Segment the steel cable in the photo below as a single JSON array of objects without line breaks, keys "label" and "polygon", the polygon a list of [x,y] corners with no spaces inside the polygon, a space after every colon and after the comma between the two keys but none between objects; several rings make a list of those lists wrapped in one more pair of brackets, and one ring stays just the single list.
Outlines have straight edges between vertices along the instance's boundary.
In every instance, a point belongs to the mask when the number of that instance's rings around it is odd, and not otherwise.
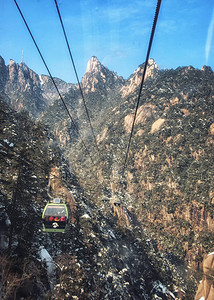
[{"label": "steel cable", "polygon": [[73,57],[71,51],[67,36],[64,25],[62,19],[61,15],[57,1],[58,0],[54,0],[55,2],[56,7],[60,21],[67,46],[71,60],[74,70],[77,81],[84,105],[87,116],[91,130],[93,136],[97,151],[100,157],[100,152],[97,143],[96,139],[92,125],[91,121],[84,96],[80,83],[76,68]]},{"label": "steel cable", "polygon": [[127,148],[125,160],[123,168],[123,173],[124,173],[128,158],[129,151],[130,149],[131,141],[133,133],[135,123],[137,114],[138,106],[139,108],[140,98],[141,94],[145,78],[146,71],[148,63],[150,53],[152,45],[154,35],[157,22],[160,8],[161,2],[161,0],[158,0],[155,13],[152,29],[149,42],[146,58],[143,72],[142,77],[141,83],[137,100],[137,102],[135,110],[134,117],[132,125],[131,131]]}]

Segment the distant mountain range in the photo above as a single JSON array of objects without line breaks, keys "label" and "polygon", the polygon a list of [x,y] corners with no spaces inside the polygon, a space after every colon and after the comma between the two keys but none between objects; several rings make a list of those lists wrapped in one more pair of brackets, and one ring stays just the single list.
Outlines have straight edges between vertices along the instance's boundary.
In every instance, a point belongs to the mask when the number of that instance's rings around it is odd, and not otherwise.
[{"label": "distant mountain range", "polygon": [[[40,117],[55,100],[58,99],[58,94],[49,76],[45,75],[38,75],[24,63],[17,64],[11,59],[7,67],[4,60],[1,56],[0,58],[0,91],[6,102],[8,102],[12,107],[18,111],[25,110],[29,112],[32,117],[36,118]],[[84,94],[94,93],[98,93],[104,97],[110,98],[113,94],[118,93],[122,89],[123,98],[128,93],[130,93],[139,83],[137,74],[139,69],[135,71],[128,81],[124,80],[121,76],[117,76],[114,72],[112,72],[100,63],[96,57],[92,57],[88,63],[86,70],[81,82]],[[64,82],[64,81],[58,78],[54,78],[54,79],[61,94],[72,94],[78,89],[78,85]],[[157,70],[157,67],[154,61],[150,60],[149,67],[148,76],[153,76]]]},{"label": "distant mountain range", "polygon": [[107,218],[113,213],[115,222],[125,231],[128,229],[137,236],[140,230],[144,230],[152,240],[152,247],[173,265],[171,273],[176,269],[176,281],[186,276],[183,271],[188,265],[191,270],[196,270],[206,252],[213,250],[214,234],[214,185],[213,181],[214,169],[214,73],[210,67],[205,66],[200,70],[190,66],[167,70],[160,70],[153,59],[149,60],[148,67],[136,119],[127,165],[124,164],[133,117],[144,65],[140,65],[127,81],[101,64],[96,57],[92,57],[88,63],[81,85],[95,134],[99,152],[97,152],[78,85],[68,83],[56,78],[56,83],[73,118],[75,126],[71,121],[48,76],[38,75],[23,63],[19,65],[12,61],[6,66],[4,60],[0,58],[0,91],[4,100],[16,110],[27,110],[32,117],[40,120],[58,140],[70,165],[70,169],[77,177],[86,194],[92,203],[96,203]]}]

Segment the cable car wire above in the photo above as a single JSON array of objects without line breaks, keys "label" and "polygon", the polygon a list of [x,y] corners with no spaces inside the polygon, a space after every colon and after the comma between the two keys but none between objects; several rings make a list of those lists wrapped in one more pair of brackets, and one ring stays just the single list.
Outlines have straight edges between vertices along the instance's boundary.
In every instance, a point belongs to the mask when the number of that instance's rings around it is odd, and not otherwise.
[{"label": "cable car wire above", "polygon": [[34,37],[22,12],[16,0],[14,0],[14,1],[21,16],[24,22],[31,37],[43,62],[55,88],[64,106],[66,111],[76,131],[80,137],[80,139],[86,150],[92,162],[93,166],[94,166],[94,162],[87,147],[85,143],[81,137],[77,129],[77,127],[65,102],[61,94],[53,77],[42,54]]},{"label": "cable car wire above", "polygon": [[133,133],[135,123],[137,114],[138,106],[139,108],[140,98],[141,94],[145,78],[146,71],[148,63],[150,53],[154,35],[157,22],[160,8],[161,4],[161,0],[158,0],[155,13],[152,29],[149,42],[146,58],[143,72],[142,77],[141,83],[137,100],[134,116],[132,126],[128,144],[126,154],[123,170],[123,174],[127,163],[129,151],[130,149],[131,141]]},{"label": "cable car wire above", "polygon": [[71,51],[67,36],[63,22],[59,8],[57,1],[58,0],[54,0],[55,2],[56,7],[60,21],[62,28],[65,39],[69,53],[74,70],[76,78],[78,83],[79,89],[81,94],[85,109],[89,123],[93,137],[97,151],[100,157],[100,153],[96,139],[89,114],[84,96],[79,79],[78,75],[74,61]]}]

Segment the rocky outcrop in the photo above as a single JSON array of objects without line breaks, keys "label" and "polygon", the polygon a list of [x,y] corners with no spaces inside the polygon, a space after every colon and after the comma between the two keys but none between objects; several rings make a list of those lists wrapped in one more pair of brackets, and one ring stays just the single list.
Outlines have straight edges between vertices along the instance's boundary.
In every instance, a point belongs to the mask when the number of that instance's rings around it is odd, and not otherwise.
[{"label": "rocky outcrop", "polygon": [[6,67],[4,59],[0,56],[0,91],[3,92],[8,78],[8,68]]},{"label": "rocky outcrop", "polygon": [[[122,87],[121,92],[123,98],[124,98],[133,93],[140,84],[142,80],[142,76],[144,69],[144,65],[146,64],[143,64],[139,66],[130,77],[126,83],[124,87]],[[148,78],[152,78],[156,75],[158,74],[159,69],[157,65],[153,59],[149,59],[148,63],[144,80],[145,80]]]},{"label": "rocky outcrop", "polygon": [[[9,61],[9,65],[7,67],[4,61],[0,56],[0,89],[5,100],[8,103],[18,112],[25,110],[29,112],[32,117],[37,118],[41,116],[47,109],[49,105],[52,105],[55,100],[59,97],[58,93],[51,80],[49,76],[42,75],[40,76],[30,69],[26,64],[22,62],[19,65],[12,60]],[[69,84],[57,78],[54,78],[55,81],[59,90],[62,95],[66,93],[70,92],[70,89],[75,89],[75,85]]]},{"label": "rocky outcrop", "polygon": [[213,300],[214,298],[214,253],[210,253],[204,260],[203,263],[203,277],[201,282],[198,288],[197,293],[195,297],[195,300]]},{"label": "rocky outcrop", "polygon": [[6,100],[15,110],[20,111],[25,110],[29,112],[32,117],[37,117],[48,107],[42,96],[40,85],[40,80],[38,75],[33,71],[26,66],[26,64],[22,63],[20,65],[16,63],[12,60],[10,60],[8,68],[6,68],[3,64],[0,68],[1,71],[7,69],[7,73],[5,76],[6,80],[4,82],[4,92],[5,96],[7,96]]},{"label": "rocky outcrop", "polygon": [[123,78],[118,76],[100,63],[98,59],[94,56],[89,60],[86,70],[81,82],[85,93],[93,92],[97,91],[102,93],[105,94],[108,92],[113,89],[113,90],[121,88],[124,83],[125,82]]},{"label": "rocky outcrop", "polygon": [[[147,104],[139,107],[137,112],[136,117],[135,123],[136,125],[141,124],[145,124],[148,119],[155,113],[155,110],[156,106],[154,105]],[[127,115],[124,119],[124,128],[127,133],[130,133],[131,130],[134,117],[134,114],[129,114],[131,115]]]},{"label": "rocky outcrop", "polygon": [[[46,75],[41,75],[39,76],[40,82],[41,90],[43,98],[46,100],[48,105],[52,105],[56,99],[60,98],[59,97],[58,93],[50,77]],[[54,78],[54,80],[56,84],[58,89],[62,95],[70,93],[71,94],[73,94],[75,89],[76,89],[76,85],[74,84],[68,83],[58,78]]]},{"label": "rocky outcrop", "polygon": [[164,124],[165,120],[166,119],[161,118],[157,120],[152,124],[151,131],[151,133],[154,133],[160,130],[161,126]]}]

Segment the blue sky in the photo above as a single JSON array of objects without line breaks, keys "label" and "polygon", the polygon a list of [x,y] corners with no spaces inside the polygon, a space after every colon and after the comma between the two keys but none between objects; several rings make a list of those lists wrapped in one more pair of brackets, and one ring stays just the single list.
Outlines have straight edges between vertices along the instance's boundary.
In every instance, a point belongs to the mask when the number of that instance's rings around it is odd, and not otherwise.
[{"label": "blue sky", "polygon": [[[69,41],[73,57],[80,80],[85,72],[88,60],[93,56],[97,57],[102,64],[127,79],[139,65],[145,61],[146,54],[157,1],[151,0],[58,0],[60,10]],[[211,66],[214,71],[214,5],[213,0],[162,0],[160,12],[150,57],[154,58],[159,68],[174,68],[191,65],[196,68],[200,68],[205,64]],[[75,76],[58,18],[54,0],[17,0],[20,7],[36,40],[53,76],[58,77],[68,82],[76,82]],[[0,0],[0,54],[8,66],[9,58],[20,64],[23,52],[23,61],[32,69],[39,74],[48,74],[21,18],[13,0]]]}]

